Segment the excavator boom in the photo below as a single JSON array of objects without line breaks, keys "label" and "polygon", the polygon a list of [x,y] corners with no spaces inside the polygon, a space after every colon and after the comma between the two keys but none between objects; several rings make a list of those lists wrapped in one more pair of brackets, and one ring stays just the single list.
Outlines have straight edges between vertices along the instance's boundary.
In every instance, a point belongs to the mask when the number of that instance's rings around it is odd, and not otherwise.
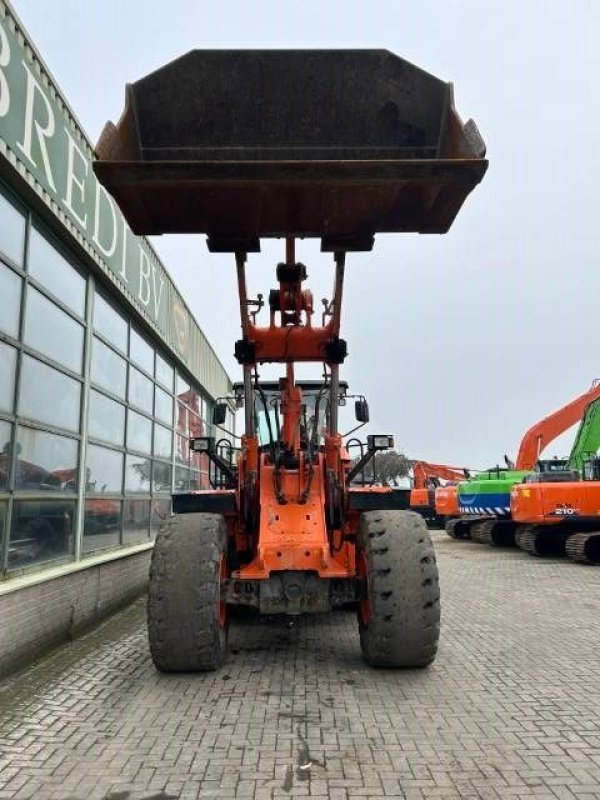
[{"label": "excavator boom", "polygon": [[413,464],[414,486],[415,489],[422,489],[426,487],[428,480],[435,479],[450,481],[457,481],[462,480],[469,474],[469,470],[465,468],[422,461],[418,461]]},{"label": "excavator boom", "polygon": [[537,423],[528,430],[523,437],[520,445],[515,466],[515,470],[533,470],[543,450],[555,439],[580,420],[587,406],[600,397],[600,381],[594,381],[590,389],[542,420]]}]

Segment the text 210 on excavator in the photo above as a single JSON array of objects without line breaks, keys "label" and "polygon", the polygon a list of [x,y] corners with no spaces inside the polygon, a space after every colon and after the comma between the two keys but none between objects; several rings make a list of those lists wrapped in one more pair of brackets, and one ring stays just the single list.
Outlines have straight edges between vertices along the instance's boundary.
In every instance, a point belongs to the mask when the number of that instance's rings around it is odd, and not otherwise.
[{"label": "text 210 on excavator", "polygon": [[[206,233],[209,251],[233,253],[236,263],[242,335],[234,350],[242,369],[245,428],[236,464],[220,464],[227,478],[227,488],[174,496],[175,515],[158,534],[152,558],[148,620],[151,655],[160,671],[217,669],[225,657],[229,607],[252,604],[262,612],[294,614],[329,610],[338,600],[357,603],[362,653],[370,664],[384,666],[426,666],[436,655],[440,619],[438,578],[434,552],[422,518],[396,508],[395,494],[386,487],[352,486],[353,468],[338,429],[339,371],[348,350],[340,334],[346,253],[371,250],[376,232],[446,233],[468,194],[486,173],[485,148],[473,122],[463,125],[454,108],[452,87],[384,50],[194,51],[127,87],[126,109],[117,126],[108,123],[97,146],[96,176],[117,201],[135,234]],[[259,252],[261,237],[285,237],[285,260],[276,267],[277,286],[269,296],[269,321],[264,327],[255,323],[247,295],[245,269],[248,254]],[[295,258],[295,238],[320,237],[322,251],[332,253],[335,269],[333,294],[323,325],[315,323],[312,293],[303,287],[308,269]],[[295,362],[318,362],[325,377],[318,387],[295,381]],[[284,373],[277,385],[261,386],[257,367],[267,362],[284,364]],[[219,463],[211,437],[193,439],[190,445]],[[392,443],[386,436],[370,436],[363,461]],[[267,441],[257,435],[261,417],[273,425]],[[365,419],[367,409],[359,402],[357,417]]]}]

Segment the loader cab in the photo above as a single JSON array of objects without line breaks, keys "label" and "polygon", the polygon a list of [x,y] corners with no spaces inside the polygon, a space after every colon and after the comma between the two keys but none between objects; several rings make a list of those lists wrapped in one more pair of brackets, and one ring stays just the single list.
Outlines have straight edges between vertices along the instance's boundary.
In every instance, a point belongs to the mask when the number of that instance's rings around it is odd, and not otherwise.
[{"label": "loader cab", "polygon": [[[297,381],[296,386],[301,390],[302,398],[300,420],[300,449],[307,450],[310,444],[317,448],[321,447],[330,422],[331,388],[329,384],[319,381]],[[278,381],[254,383],[253,397],[255,429],[258,437],[261,450],[266,450],[280,442],[283,423],[281,403],[282,387]],[[242,382],[233,385],[237,408],[244,407],[244,386]],[[345,405],[348,388],[347,382],[340,381],[337,404],[341,406]]]}]

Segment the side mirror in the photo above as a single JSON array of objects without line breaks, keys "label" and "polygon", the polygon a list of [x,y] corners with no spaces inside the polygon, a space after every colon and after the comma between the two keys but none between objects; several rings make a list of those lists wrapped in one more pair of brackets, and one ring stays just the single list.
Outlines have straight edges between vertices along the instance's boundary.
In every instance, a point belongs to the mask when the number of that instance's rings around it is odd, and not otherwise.
[{"label": "side mirror", "polygon": [[357,421],[361,423],[365,423],[369,422],[369,409],[367,401],[363,398],[355,401],[355,416]]},{"label": "side mirror", "polygon": [[212,418],[212,423],[216,425],[222,425],[226,422],[227,408],[227,403],[216,403],[213,409]]}]

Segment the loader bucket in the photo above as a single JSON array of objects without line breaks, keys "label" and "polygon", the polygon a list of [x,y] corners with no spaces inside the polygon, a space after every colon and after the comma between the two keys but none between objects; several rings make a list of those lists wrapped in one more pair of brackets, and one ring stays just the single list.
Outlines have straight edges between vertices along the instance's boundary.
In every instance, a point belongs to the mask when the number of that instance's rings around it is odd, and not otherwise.
[{"label": "loader bucket", "polygon": [[463,125],[454,108],[452,87],[385,50],[192,51],[126,88],[126,107],[118,124],[107,123],[96,148],[95,173],[116,200],[135,234],[206,233],[211,250],[257,250],[259,238],[280,236],[321,237],[323,249],[369,249],[377,232],[441,233],[447,231],[465,199],[486,171],[485,146],[473,122]]}]

